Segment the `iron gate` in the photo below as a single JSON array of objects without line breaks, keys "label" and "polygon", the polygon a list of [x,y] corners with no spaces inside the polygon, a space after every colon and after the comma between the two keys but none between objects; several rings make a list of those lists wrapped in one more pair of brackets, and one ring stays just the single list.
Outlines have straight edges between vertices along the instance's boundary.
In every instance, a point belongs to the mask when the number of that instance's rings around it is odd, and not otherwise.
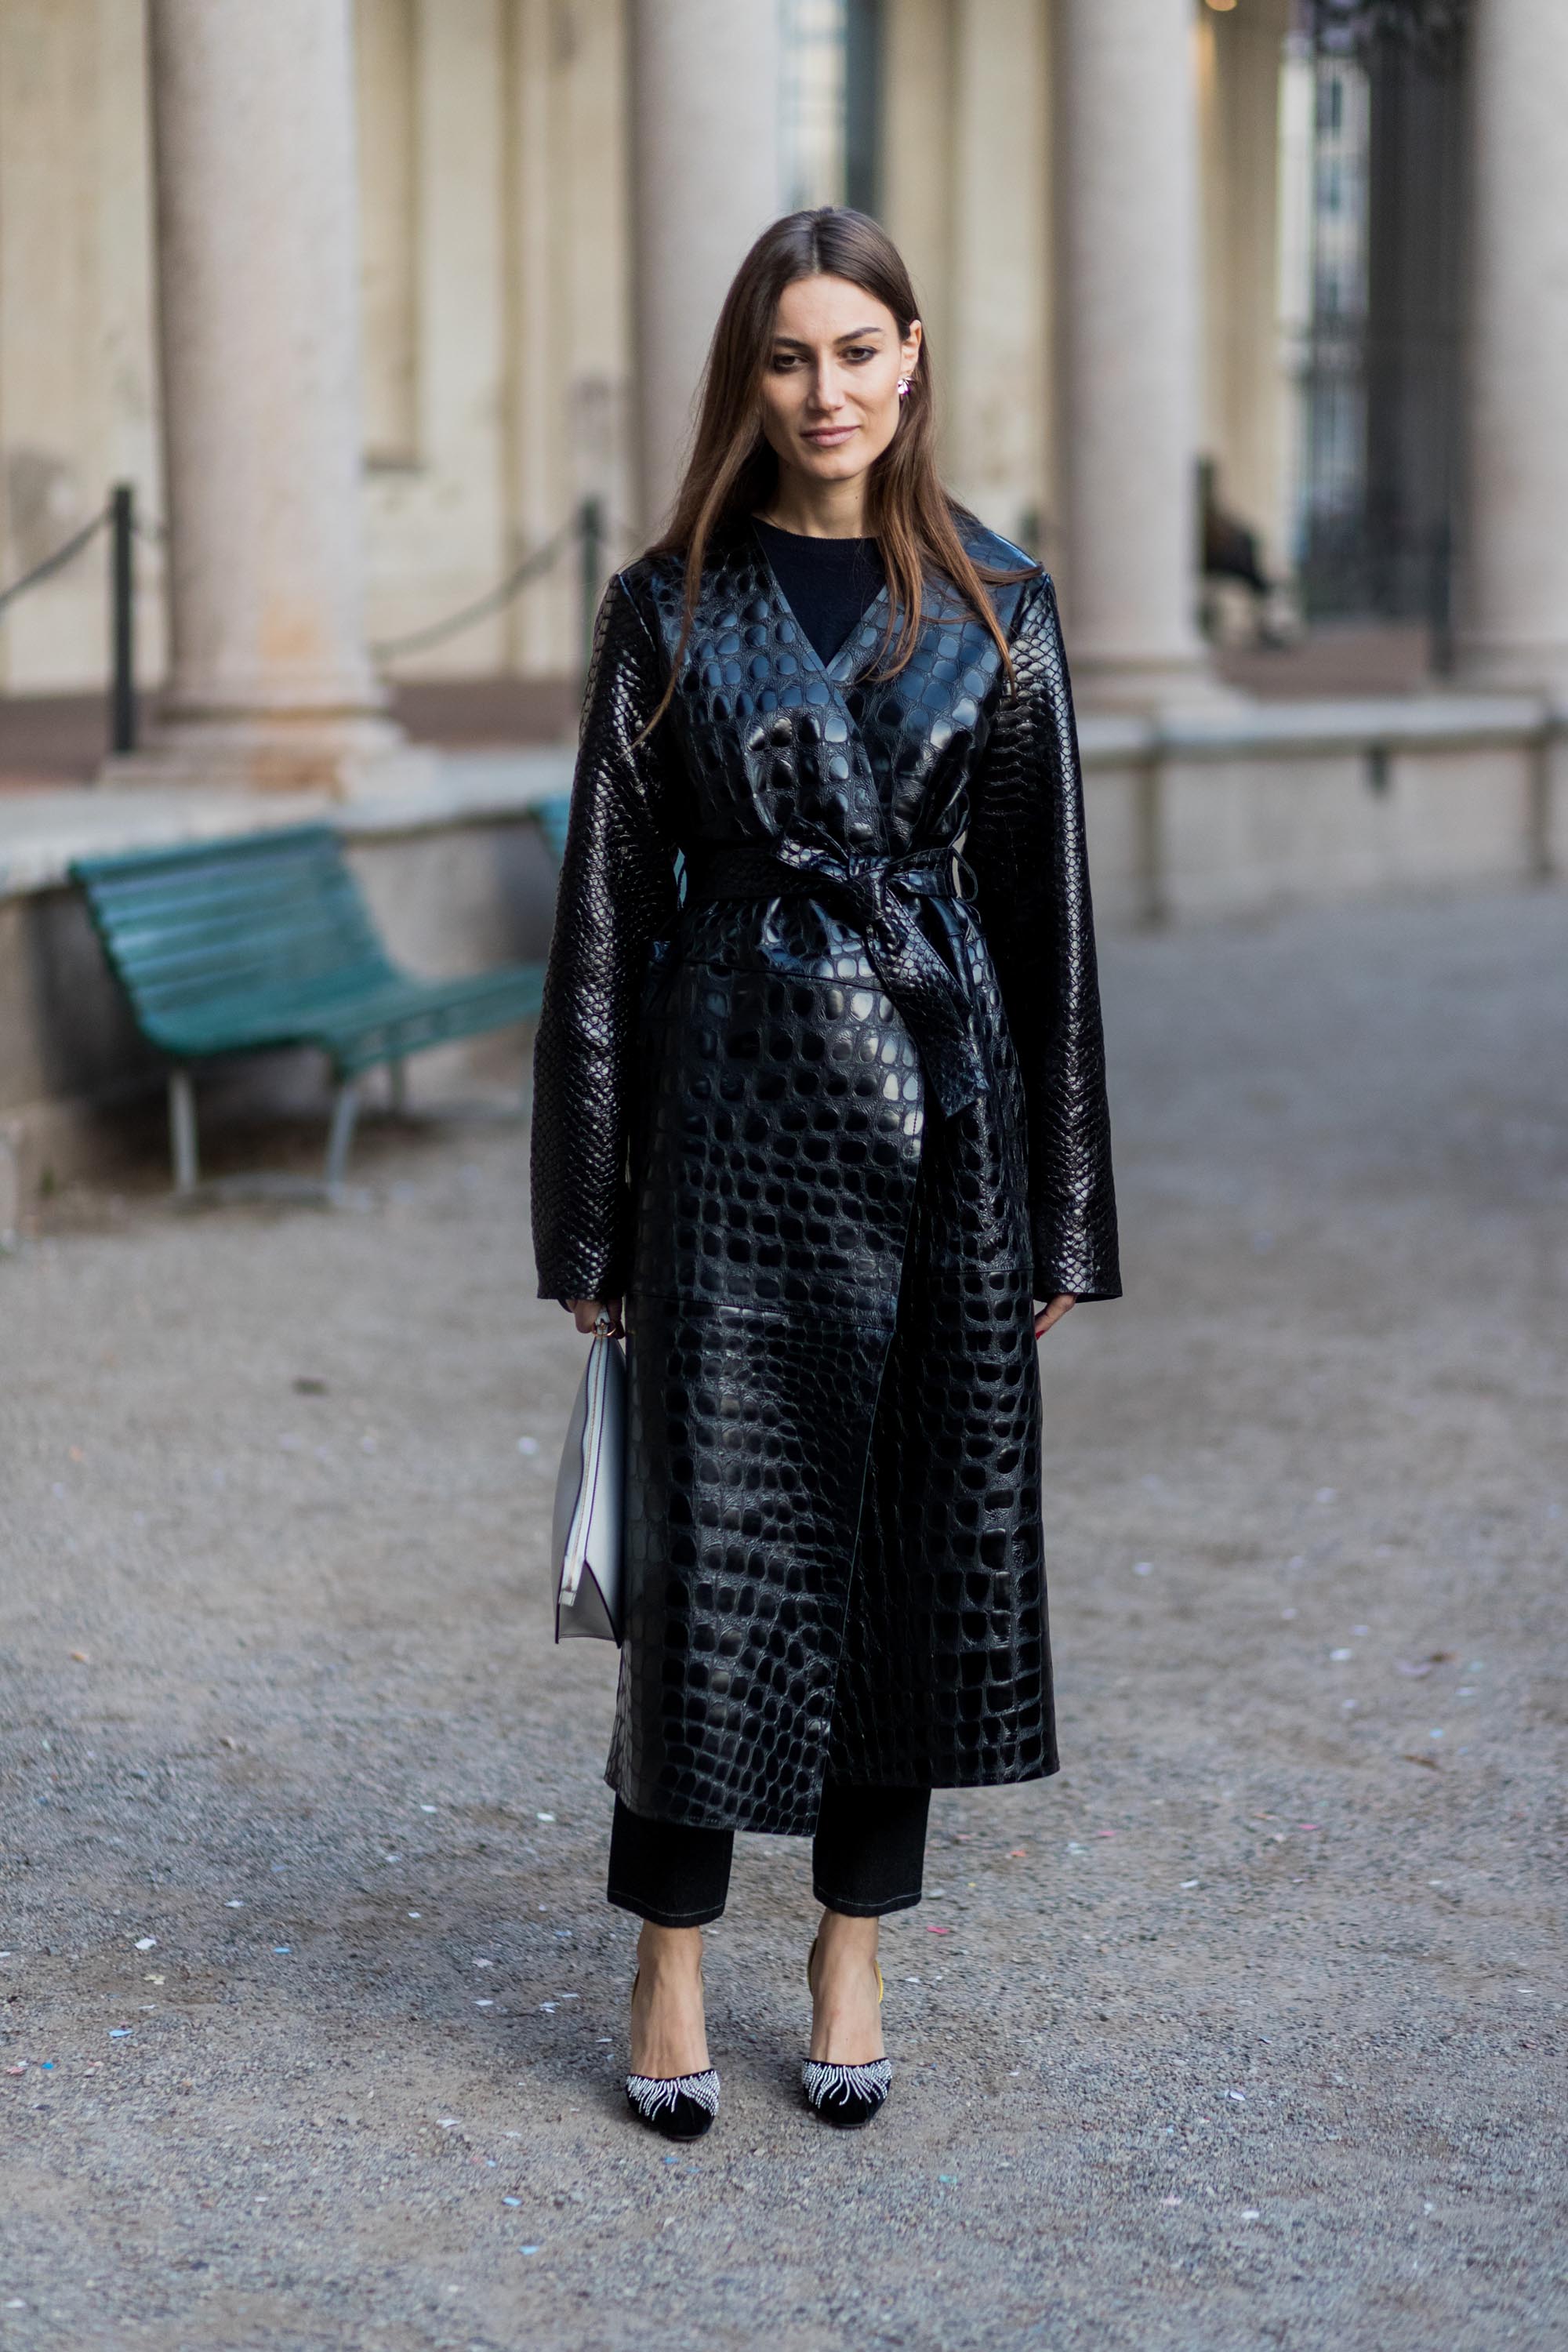
[{"label": "iron gate", "polygon": [[1426,620],[1432,628],[1436,666],[1447,666],[1458,433],[1460,235],[1463,207],[1463,57],[1467,0],[1300,0],[1296,47],[1306,55],[1313,79],[1310,217],[1309,308],[1295,358],[1298,415],[1297,559],[1303,604],[1309,616]]}]

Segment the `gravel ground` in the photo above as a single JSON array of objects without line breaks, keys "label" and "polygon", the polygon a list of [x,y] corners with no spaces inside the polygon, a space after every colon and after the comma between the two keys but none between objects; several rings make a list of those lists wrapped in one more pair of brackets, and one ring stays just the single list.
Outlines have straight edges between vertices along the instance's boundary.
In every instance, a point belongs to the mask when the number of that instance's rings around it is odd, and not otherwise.
[{"label": "gravel ground", "polygon": [[176,1215],[146,1180],[119,1200],[68,1195],[0,1276],[5,1351],[4,1909],[0,1913],[0,2347],[512,2351],[512,2347],[1024,2347],[1104,2352],[1493,2352],[1568,2336],[1562,2210],[1563,1575],[1568,897],[1545,893],[1294,915],[1267,926],[1112,942],[1105,955],[1129,1296],[1075,1314],[1044,1346],[1062,1773],[1047,1784],[937,1798],[926,1904],[885,1931],[893,2101],[870,2133],[838,2139],[797,2107],[810,1905],[804,1844],[742,1840],[730,1915],[710,1936],[710,2022],[725,2092],[719,2128],[679,2157],[626,2121],[619,2089],[634,1925],[603,1903],[611,1655],[548,1643],[544,1558],[554,1451],[582,1358],[564,1315],[532,1299],[521,1129],[473,1120],[367,1130],[357,1213],[241,1207]]}]

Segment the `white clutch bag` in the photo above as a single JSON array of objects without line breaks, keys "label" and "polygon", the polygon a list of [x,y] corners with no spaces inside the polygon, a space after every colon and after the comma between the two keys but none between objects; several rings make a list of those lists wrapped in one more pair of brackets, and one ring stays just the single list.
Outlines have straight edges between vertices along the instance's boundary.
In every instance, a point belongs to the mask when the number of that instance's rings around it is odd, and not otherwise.
[{"label": "white clutch bag", "polygon": [[620,1343],[609,1336],[609,1317],[601,1315],[570,1420],[557,1478],[552,1527],[552,1562],[555,1588],[555,1638],[599,1638],[619,1643],[623,1634],[626,1367]]}]

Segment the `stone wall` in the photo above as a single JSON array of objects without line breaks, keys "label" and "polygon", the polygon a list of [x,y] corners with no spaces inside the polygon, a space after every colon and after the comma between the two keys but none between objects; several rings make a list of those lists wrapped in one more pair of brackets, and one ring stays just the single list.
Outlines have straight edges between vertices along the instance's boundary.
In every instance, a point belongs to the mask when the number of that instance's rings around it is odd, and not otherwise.
[{"label": "stone wall", "polygon": [[1432,696],[1254,707],[1205,719],[1086,718],[1081,724],[1096,901],[1103,919],[1121,923],[1255,918],[1287,905],[1368,894],[1568,877],[1568,745],[1545,705],[1528,698]]}]

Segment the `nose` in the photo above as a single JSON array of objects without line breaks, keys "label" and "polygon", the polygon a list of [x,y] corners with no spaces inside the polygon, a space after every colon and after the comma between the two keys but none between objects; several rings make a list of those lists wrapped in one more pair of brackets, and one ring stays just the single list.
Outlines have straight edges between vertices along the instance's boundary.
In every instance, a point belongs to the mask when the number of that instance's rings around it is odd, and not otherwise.
[{"label": "nose", "polygon": [[842,374],[836,359],[828,358],[819,362],[814,380],[812,405],[818,412],[830,413],[842,404],[845,396]]}]

